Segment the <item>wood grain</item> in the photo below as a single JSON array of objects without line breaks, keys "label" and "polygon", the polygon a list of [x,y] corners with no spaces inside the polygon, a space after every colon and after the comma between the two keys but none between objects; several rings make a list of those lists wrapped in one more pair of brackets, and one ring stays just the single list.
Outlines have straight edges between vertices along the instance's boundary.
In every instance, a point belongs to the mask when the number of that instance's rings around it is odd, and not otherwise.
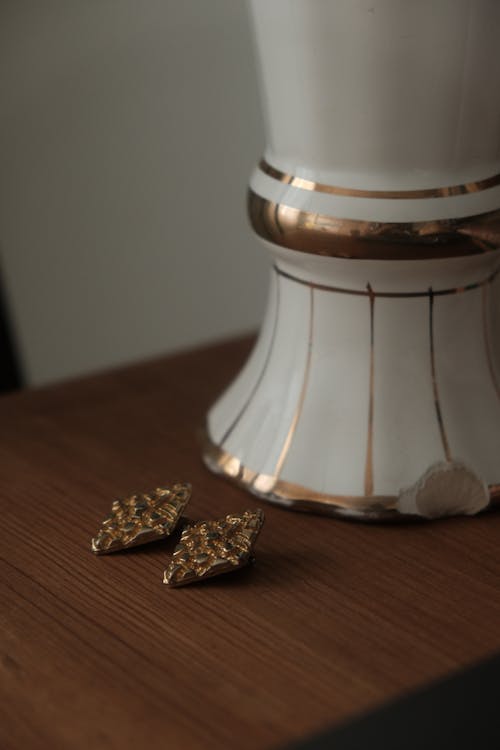
[{"label": "wood grain", "polygon": [[345,718],[486,655],[500,647],[500,514],[415,525],[369,526],[264,507],[267,519],[259,541],[256,567],[194,587],[169,590],[161,582],[171,545],[163,543],[99,559],[90,554],[89,542],[114,498],[177,478],[191,480],[195,492],[187,511],[193,518],[212,518],[260,504],[252,497],[208,473],[201,463],[196,434],[208,407],[243,362],[251,344],[248,340],[214,347],[57,386],[0,398],[0,503],[1,507],[0,586],[0,745],[4,750],[32,748],[127,748],[154,746],[176,748],[271,748]]}]

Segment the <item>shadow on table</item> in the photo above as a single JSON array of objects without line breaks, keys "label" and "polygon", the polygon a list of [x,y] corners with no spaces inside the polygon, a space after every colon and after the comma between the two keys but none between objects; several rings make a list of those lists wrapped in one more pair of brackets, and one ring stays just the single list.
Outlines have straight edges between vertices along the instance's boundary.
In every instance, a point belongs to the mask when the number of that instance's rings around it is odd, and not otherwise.
[{"label": "shadow on table", "polygon": [[500,653],[487,660],[415,692],[344,725],[331,729],[293,745],[287,746],[286,750],[365,750],[446,750],[457,747],[473,748],[477,750],[500,748],[500,715],[498,698],[500,687]]}]

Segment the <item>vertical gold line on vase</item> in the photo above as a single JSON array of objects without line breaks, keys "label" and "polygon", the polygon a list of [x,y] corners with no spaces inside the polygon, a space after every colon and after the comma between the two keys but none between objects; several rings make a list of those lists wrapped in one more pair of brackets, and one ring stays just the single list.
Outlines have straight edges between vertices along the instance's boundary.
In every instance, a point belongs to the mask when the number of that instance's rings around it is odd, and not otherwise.
[{"label": "vertical gold line on vase", "polygon": [[277,271],[275,275],[276,283],[276,299],[275,312],[273,326],[269,344],[263,366],[259,375],[248,397],[232,422],[223,435],[220,441],[220,446],[222,447],[248,408],[260,386],[260,385],[267,370],[271,355],[273,350],[279,316],[280,300],[280,278]]},{"label": "vertical gold line on vase", "polygon": [[368,416],[366,456],[364,482],[364,488],[365,496],[369,496],[373,495],[374,488],[373,475],[373,432],[374,410],[374,327],[375,297],[371,285],[368,283],[367,288],[369,296],[370,334],[369,374],[369,401]]},{"label": "vertical gold line on vase", "polygon": [[492,383],[496,392],[497,397],[500,399],[500,385],[497,378],[493,361],[491,349],[488,308],[489,296],[489,285],[484,285],[482,291],[482,306],[483,332],[484,342],[489,371]]},{"label": "vertical gold line on vase", "polygon": [[437,380],[435,361],[434,332],[434,293],[431,287],[428,292],[429,298],[429,331],[430,353],[431,375],[434,400],[437,420],[446,461],[451,461],[451,455],[441,410]]},{"label": "vertical gold line on vase", "polygon": [[309,322],[308,343],[306,361],[304,372],[303,381],[296,409],[293,416],[292,421],[276,464],[274,475],[275,481],[279,478],[285,461],[289,451],[302,411],[308,385],[311,362],[314,324],[314,289],[309,288],[309,305],[310,309],[309,316]]}]

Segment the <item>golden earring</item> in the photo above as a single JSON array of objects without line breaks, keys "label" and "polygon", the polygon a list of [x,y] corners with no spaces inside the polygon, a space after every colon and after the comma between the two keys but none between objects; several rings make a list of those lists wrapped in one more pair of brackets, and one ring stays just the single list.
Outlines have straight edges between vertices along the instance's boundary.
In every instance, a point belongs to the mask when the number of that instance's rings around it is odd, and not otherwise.
[{"label": "golden earring", "polygon": [[182,531],[181,539],[173,554],[170,564],[164,573],[163,582],[172,587],[181,586],[241,568],[252,560],[253,548],[263,524],[265,516],[261,510],[247,511],[241,515],[228,515],[223,519],[198,522]]},{"label": "golden earring", "polygon": [[106,554],[144,544],[170,535],[178,524],[184,509],[191,496],[191,485],[183,482],[176,482],[168,486],[157,488],[151,492],[138,494],[113,502],[111,514],[103,523],[96,537],[92,539],[92,551],[96,554]]}]

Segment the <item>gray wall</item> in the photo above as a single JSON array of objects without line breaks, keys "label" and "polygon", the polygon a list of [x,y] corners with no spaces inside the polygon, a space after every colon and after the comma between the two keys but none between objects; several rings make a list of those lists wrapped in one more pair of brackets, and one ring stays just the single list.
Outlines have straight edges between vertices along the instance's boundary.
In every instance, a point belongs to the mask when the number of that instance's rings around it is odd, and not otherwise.
[{"label": "gray wall", "polygon": [[245,194],[249,173],[263,150],[263,133],[248,20],[244,0],[4,0],[0,5],[0,246],[4,280],[28,383],[39,384],[233,335],[256,327],[262,314],[267,282],[268,259],[246,223]]}]

